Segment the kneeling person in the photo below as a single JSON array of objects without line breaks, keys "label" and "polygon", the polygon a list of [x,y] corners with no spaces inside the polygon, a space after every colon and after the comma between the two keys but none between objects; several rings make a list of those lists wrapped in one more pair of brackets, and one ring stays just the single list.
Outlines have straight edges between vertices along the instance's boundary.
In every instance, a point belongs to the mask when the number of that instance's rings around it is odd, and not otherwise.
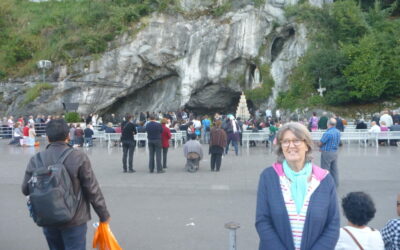
[{"label": "kneeling person", "polygon": [[198,170],[200,161],[203,157],[203,151],[201,145],[196,139],[196,134],[190,134],[189,141],[185,142],[183,150],[184,150],[184,155],[187,160],[185,168],[186,168],[186,170],[190,172],[194,172]]}]

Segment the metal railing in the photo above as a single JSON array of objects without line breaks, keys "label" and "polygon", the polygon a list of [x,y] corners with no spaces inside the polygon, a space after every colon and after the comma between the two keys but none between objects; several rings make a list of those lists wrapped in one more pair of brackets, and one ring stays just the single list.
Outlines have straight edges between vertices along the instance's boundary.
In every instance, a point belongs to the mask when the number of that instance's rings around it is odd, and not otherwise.
[{"label": "metal railing", "polygon": [[[349,143],[352,141],[356,141],[359,143],[364,141],[364,145],[367,145],[367,141],[374,142],[377,147],[379,146],[379,141],[385,141],[389,144],[391,140],[400,140],[400,131],[384,131],[377,133],[373,133],[366,131],[359,131],[357,132],[342,132],[340,133],[342,142],[343,141],[347,141]],[[311,132],[312,138],[315,141],[319,141],[322,137],[324,133],[325,132],[319,131],[317,132]]]},{"label": "metal railing", "polygon": [[258,132],[246,132],[242,133],[242,142],[245,142],[247,146],[248,149],[249,147],[250,141],[269,141],[269,135],[270,135],[269,131],[267,132],[262,131]]},{"label": "metal railing", "polygon": [[[14,131],[15,128],[11,128],[6,125],[2,125],[0,128],[0,138],[3,139],[10,139],[13,137]],[[35,126],[36,136],[45,136],[46,133],[45,128],[46,130],[46,124],[44,123],[35,123]]]}]

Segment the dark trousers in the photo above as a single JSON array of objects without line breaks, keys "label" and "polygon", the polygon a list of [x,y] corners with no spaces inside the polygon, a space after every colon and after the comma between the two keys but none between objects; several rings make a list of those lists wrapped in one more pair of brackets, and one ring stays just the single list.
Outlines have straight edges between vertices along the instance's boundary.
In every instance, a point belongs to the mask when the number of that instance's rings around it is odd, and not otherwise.
[{"label": "dark trousers", "polygon": [[162,151],[162,158],[163,168],[167,168],[167,159],[168,147],[166,147],[164,148],[163,146]]},{"label": "dark trousers", "polygon": [[123,166],[123,170],[127,170],[127,159],[129,155],[128,164],[129,166],[129,170],[133,170],[133,156],[136,144],[136,142],[134,141],[124,141],[122,142],[123,152],[123,160],[122,158]]},{"label": "dark trousers", "polygon": [[43,227],[43,231],[47,241],[50,250],[86,250],[86,240],[87,224],[85,223],[78,226],[71,227],[64,229],[60,229],[47,227]]},{"label": "dark trousers", "polygon": [[20,140],[24,138],[22,137],[13,137],[11,141],[10,140],[9,145],[11,145],[15,144],[20,145]]},{"label": "dark trousers", "polygon": [[84,142],[84,141],[83,137],[75,137],[75,143],[82,147]]},{"label": "dark trousers", "polygon": [[217,154],[213,153],[215,154],[211,154],[211,170],[217,169],[215,170],[219,171],[220,169],[220,168],[222,160],[222,154]]},{"label": "dark trousers", "polygon": [[330,152],[322,151],[321,154],[321,168],[328,170],[332,176],[337,188],[339,185],[338,171],[337,160],[338,156],[338,152]]},{"label": "dark trousers", "polygon": [[161,139],[159,140],[148,140],[149,154],[149,168],[150,172],[153,172],[155,167],[154,164],[154,156],[156,157],[157,171],[162,171],[161,158],[161,147],[162,149],[161,143]]}]

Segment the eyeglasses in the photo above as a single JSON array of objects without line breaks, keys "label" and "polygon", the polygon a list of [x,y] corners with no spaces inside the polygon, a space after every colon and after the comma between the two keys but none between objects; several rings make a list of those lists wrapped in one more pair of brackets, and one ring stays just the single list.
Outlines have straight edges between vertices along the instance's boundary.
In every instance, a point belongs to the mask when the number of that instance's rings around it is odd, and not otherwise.
[{"label": "eyeglasses", "polygon": [[284,147],[289,147],[290,143],[293,143],[294,146],[300,146],[301,144],[304,140],[299,139],[295,139],[293,140],[283,140],[281,141],[281,145]]}]

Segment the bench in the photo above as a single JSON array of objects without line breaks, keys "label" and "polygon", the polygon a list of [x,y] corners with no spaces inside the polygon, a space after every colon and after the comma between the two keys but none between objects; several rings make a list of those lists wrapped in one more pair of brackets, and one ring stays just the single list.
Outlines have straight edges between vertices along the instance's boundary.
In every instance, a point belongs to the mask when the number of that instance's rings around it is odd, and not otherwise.
[{"label": "bench", "polygon": [[179,130],[181,131],[177,131],[176,133],[180,133],[182,137],[182,143],[186,142],[187,140],[187,131],[183,130]]},{"label": "bench", "polygon": [[109,149],[111,147],[111,143],[113,142],[118,143],[116,142],[120,143],[121,133],[105,133],[105,136],[107,143]]},{"label": "bench", "polygon": [[249,145],[250,141],[268,141],[269,139],[269,132],[245,132],[243,133],[242,134],[242,141],[247,143],[247,148],[249,148]]},{"label": "bench", "polygon": [[[357,141],[359,144],[362,140],[366,146],[367,144],[367,140],[374,140],[377,147],[379,146],[378,140],[387,140],[388,144],[390,143],[390,140],[400,140],[400,131],[388,131],[377,133],[371,133],[367,131],[363,130],[359,130],[361,131],[353,132],[341,132],[341,139],[342,141],[346,141],[349,143],[352,141]],[[324,132],[317,131],[319,132],[311,132],[312,140],[316,141],[320,141]]]},{"label": "bench", "polygon": [[147,133],[145,132],[142,132],[135,134],[134,138],[136,141],[138,145],[140,141],[145,141],[145,147],[147,150],[148,146],[148,142]]},{"label": "bench", "polygon": [[400,140],[400,131],[385,131],[383,132],[371,134],[370,138],[371,137],[375,137],[375,141],[377,148],[379,145],[379,140],[387,140],[388,145],[390,145],[390,140]]},{"label": "bench", "polygon": [[94,139],[99,139],[100,143],[104,140],[106,139],[105,131],[99,131],[94,129],[93,132],[94,133],[92,137]]},{"label": "bench", "polygon": [[178,142],[181,146],[183,143],[183,138],[182,133],[178,132],[176,133],[171,133],[171,140],[173,140],[174,144],[174,146],[176,149]]}]

